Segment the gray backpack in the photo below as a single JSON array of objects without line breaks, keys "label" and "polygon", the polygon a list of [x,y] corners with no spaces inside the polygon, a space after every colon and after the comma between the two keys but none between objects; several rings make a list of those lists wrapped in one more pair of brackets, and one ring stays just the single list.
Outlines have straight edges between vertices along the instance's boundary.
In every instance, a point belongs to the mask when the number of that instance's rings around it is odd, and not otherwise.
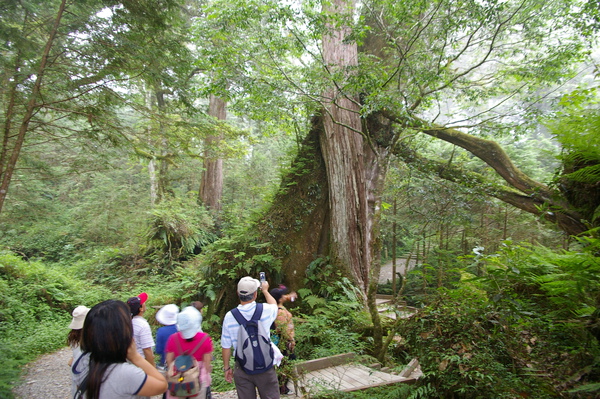
[{"label": "gray backpack", "polygon": [[246,320],[237,308],[232,309],[231,313],[240,325],[240,328],[238,333],[237,348],[235,352],[235,358],[242,369],[248,374],[260,374],[272,368],[274,363],[274,353],[268,333],[259,321],[262,315],[263,307],[263,303],[257,303],[255,312],[250,320]]}]

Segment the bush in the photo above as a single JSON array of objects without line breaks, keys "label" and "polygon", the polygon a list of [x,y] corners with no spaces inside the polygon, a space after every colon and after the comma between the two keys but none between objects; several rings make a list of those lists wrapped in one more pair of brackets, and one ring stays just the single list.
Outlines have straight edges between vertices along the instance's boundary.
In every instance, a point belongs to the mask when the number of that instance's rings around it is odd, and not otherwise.
[{"label": "bush", "polygon": [[524,318],[519,320],[490,304],[485,293],[470,286],[466,285],[456,290],[441,290],[436,300],[411,319],[403,322],[399,332],[405,340],[404,349],[409,356],[418,358],[425,376],[421,382],[421,386],[428,386],[431,391],[429,397],[460,398],[490,397],[497,398],[512,398],[518,395],[546,398],[555,397],[555,393],[548,381],[534,376],[530,377],[526,374],[536,374],[537,370],[529,366],[534,363],[527,345],[533,345],[531,339],[538,336],[534,325]]},{"label": "bush", "polygon": [[96,286],[92,287],[74,278],[72,270],[57,266],[48,266],[39,262],[28,262],[9,252],[0,252],[0,339],[4,365],[0,378],[0,397],[11,397],[11,384],[19,373],[19,367],[32,360],[39,355],[63,347],[65,343],[72,310],[78,305],[84,304],[90,306],[112,295],[108,290]]}]

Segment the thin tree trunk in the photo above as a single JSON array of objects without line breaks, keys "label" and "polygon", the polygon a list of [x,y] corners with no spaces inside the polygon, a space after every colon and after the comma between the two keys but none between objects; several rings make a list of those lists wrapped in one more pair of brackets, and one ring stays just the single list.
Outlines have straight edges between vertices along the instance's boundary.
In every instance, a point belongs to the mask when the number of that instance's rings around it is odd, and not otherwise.
[{"label": "thin tree trunk", "polygon": [[[199,200],[210,209],[214,211],[221,211],[221,202],[223,190],[223,159],[219,156],[215,150],[222,139],[222,136],[210,136],[205,139],[204,146],[203,173],[202,171],[201,183],[199,191]],[[210,97],[208,114],[220,120],[226,120],[226,101],[211,94]]]},{"label": "thin tree trunk", "polygon": [[503,240],[506,240],[508,236],[508,207],[505,203],[504,210],[503,229]]},{"label": "thin tree trunk", "polygon": [[395,296],[396,294],[396,265],[397,255],[396,251],[397,241],[396,222],[397,210],[397,200],[398,199],[394,198],[393,212],[394,218],[392,229],[393,233],[392,234],[392,295]]},{"label": "thin tree trunk", "polygon": [[[148,162],[148,172],[150,184],[150,204],[153,206],[159,203],[158,192],[159,194],[158,180],[156,166],[156,157],[151,157]],[[154,103],[152,94],[152,90],[146,90],[145,100],[146,102],[146,106],[148,109],[152,109]],[[148,140],[151,141],[152,133],[152,128],[150,125],[146,128]]]},{"label": "thin tree trunk", "polygon": [[12,82],[8,76],[4,84],[9,87],[8,104],[5,114],[5,120],[3,134],[2,147],[0,151],[0,177],[3,176],[9,152],[9,145],[15,106],[17,90],[17,88],[19,81],[18,76],[21,65],[20,54],[20,50],[16,56]]},{"label": "thin tree trunk", "polygon": [[169,197],[173,194],[171,189],[169,175],[169,143],[165,129],[165,124],[163,118],[166,112],[166,104],[163,91],[159,86],[155,91],[159,116],[158,132],[160,143],[161,154],[158,165],[157,203]]},{"label": "thin tree trunk", "polygon": [[42,54],[41,60],[28,104],[11,154],[4,171],[0,185],[0,213],[4,204],[15,167],[19,157],[22,146],[24,142],[31,118],[37,106],[37,99],[40,93],[42,81],[48,61],[50,52],[64,13],[66,5],[66,0],[62,0],[53,26]]},{"label": "thin tree trunk", "polygon": [[150,183],[150,202],[154,207],[158,202],[158,185],[156,169],[156,161],[154,158],[149,160],[148,165],[148,171]]}]

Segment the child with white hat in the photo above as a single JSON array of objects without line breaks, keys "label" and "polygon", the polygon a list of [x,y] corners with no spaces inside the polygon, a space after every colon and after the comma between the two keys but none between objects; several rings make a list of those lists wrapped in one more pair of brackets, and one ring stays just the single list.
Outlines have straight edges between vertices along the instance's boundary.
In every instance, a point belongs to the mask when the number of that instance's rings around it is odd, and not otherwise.
[{"label": "child with white hat", "polygon": [[81,336],[81,333],[86,316],[90,309],[86,306],[80,305],[75,308],[72,313],[72,320],[69,325],[70,331],[67,337],[67,345],[71,348],[73,353],[73,357],[69,361],[68,363],[70,367],[74,359],[78,358],[81,354],[81,352],[79,344]]}]

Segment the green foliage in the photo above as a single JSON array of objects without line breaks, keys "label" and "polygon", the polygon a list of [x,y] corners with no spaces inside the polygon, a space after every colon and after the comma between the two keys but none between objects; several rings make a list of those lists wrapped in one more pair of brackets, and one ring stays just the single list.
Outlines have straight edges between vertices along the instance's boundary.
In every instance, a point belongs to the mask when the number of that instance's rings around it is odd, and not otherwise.
[{"label": "green foliage", "polygon": [[18,372],[18,367],[32,360],[39,355],[63,347],[65,343],[72,309],[81,304],[90,306],[111,296],[110,291],[100,286],[92,286],[75,278],[71,268],[55,265],[51,266],[36,262],[28,262],[9,252],[0,251],[0,341],[4,358],[3,371],[0,375],[0,396],[4,396],[9,389],[10,382]]},{"label": "green foliage", "polygon": [[311,395],[311,398],[316,399],[371,399],[375,398],[380,399],[400,399],[398,398],[415,399],[419,397],[410,394],[416,389],[412,386],[404,384],[397,384],[395,385],[375,388],[371,388],[366,390],[349,392],[341,392],[339,391],[319,393],[315,395]]},{"label": "green foliage", "polygon": [[316,259],[309,264],[306,270],[306,277],[304,281],[305,288],[298,290],[304,301],[312,308],[317,307],[331,301],[345,300],[355,302],[359,302],[360,292],[344,274],[342,270],[330,263],[329,257],[325,257]]},{"label": "green foliage", "polygon": [[28,258],[42,258],[52,262],[57,262],[65,258],[74,256],[79,247],[82,243],[78,241],[71,226],[59,222],[54,224],[38,225],[32,225],[22,233],[15,230],[11,230],[7,231],[2,240],[12,251],[19,253]]},{"label": "green foliage", "polygon": [[[437,299],[411,319],[402,323],[399,333],[406,341],[404,348],[409,356],[418,358],[425,376],[420,385],[432,390],[428,397],[449,397],[466,398],[479,397],[512,398],[515,393],[526,395],[534,394],[539,398],[555,397],[552,387],[541,379],[526,376],[537,371],[529,365],[533,362],[527,352],[528,338],[537,333],[532,331],[535,326],[522,319],[517,320],[506,315],[503,309],[492,306],[486,297],[485,293],[465,284],[462,288],[453,291],[441,290]],[[522,331],[529,332],[523,336]]]},{"label": "green foliage", "polygon": [[583,237],[578,239],[579,250],[555,252],[543,247],[524,245],[515,245],[507,241],[498,255],[485,257],[487,275],[482,279],[491,295],[497,300],[503,300],[525,295],[541,308],[545,308],[554,319],[570,319],[574,322],[585,324],[600,309],[600,262],[597,254],[599,239],[591,237]]},{"label": "green foliage", "polygon": [[431,390],[425,397],[514,397],[515,393],[543,398],[555,397],[567,389],[576,397],[586,397],[584,392],[594,392],[600,373],[599,321],[598,300],[600,296],[598,250],[599,240],[593,237],[579,238],[576,250],[555,252],[541,246],[519,245],[506,241],[497,254],[464,258],[472,264],[468,264],[456,289],[439,289],[436,298],[412,318],[401,323],[399,334],[406,340],[400,347],[409,357],[418,357],[426,376],[418,388]]},{"label": "green foliage", "polygon": [[150,226],[146,235],[150,241],[150,249],[167,256],[168,263],[181,259],[194,253],[197,248],[202,248],[217,238],[213,230],[213,221],[207,210],[188,195],[185,199],[173,198],[164,199],[150,211],[151,217]]},{"label": "green foliage", "polygon": [[[358,354],[365,353],[367,344],[362,338],[359,326],[365,324],[361,319],[361,315],[358,311],[356,303],[331,302],[317,314],[311,315],[297,315],[300,321],[295,321],[295,333],[296,347],[295,352],[299,359],[307,360],[336,355],[341,353],[354,352]],[[362,320],[366,316],[362,313]]]},{"label": "green foliage", "polygon": [[302,299],[302,305],[297,309],[305,311],[306,315],[300,315],[302,322],[296,324],[296,355],[302,359],[313,359],[347,352],[364,353],[368,342],[362,336],[364,330],[368,328],[369,318],[362,306],[360,292],[351,282],[348,278],[342,276],[341,272],[329,263],[327,258],[319,258],[312,262],[307,269],[304,288],[296,290]]},{"label": "green foliage", "polygon": [[558,110],[552,118],[547,118],[544,123],[563,147],[559,158],[563,166],[554,179],[554,183],[572,205],[581,213],[581,217],[592,226],[596,226],[598,222],[600,199],[600,190],[598,190],[598,181],[600,181],[600,155],[598,133],[600,126],[600,113],[598,106],[597,83],[590,87],[580,87],[562,97],[560,101]]}]

